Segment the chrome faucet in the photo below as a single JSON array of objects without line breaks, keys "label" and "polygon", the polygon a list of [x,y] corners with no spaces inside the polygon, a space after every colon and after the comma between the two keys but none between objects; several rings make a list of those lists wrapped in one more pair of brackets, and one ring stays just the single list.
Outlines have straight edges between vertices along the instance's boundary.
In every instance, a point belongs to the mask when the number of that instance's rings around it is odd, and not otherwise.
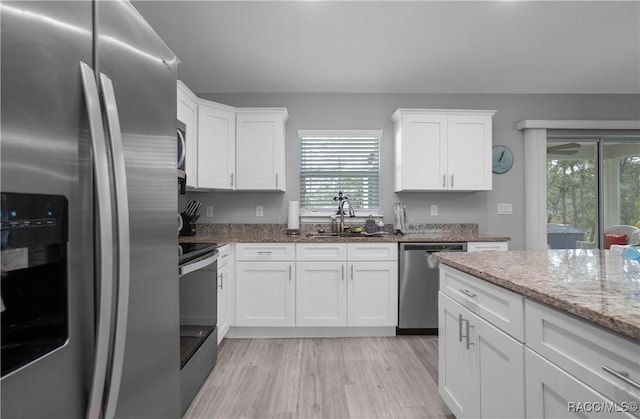
[{"label": "chrome faucet", "polygon": [[338,202],[338,211],[336,215],[340,215],[339,232],[340,234],[344,232],[344,217],[345,213],[344,209],[344,205],[348,203],[349,211],[349,217],[355,217],[355,212],[350,202],[349,203],[349,198],[344,195],[342,191],[339,191],[337,196],[333,197],[333,200]]}]

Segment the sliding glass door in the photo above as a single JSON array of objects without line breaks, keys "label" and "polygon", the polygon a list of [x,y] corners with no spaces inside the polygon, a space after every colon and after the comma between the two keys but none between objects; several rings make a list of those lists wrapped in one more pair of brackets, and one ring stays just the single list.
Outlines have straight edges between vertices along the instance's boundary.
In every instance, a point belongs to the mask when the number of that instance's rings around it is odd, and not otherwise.
[{"label": "sliding glass door", "polygon": [[611,243],[612,232],[625,231],[624,226],[640,226],[640,136],[620,136],[623,137],[561,135],[555,138],[549,137],[547,144],[547,244],[550,249],[577,248],[605,248],[604,238],[607,233],[607,245]]}]

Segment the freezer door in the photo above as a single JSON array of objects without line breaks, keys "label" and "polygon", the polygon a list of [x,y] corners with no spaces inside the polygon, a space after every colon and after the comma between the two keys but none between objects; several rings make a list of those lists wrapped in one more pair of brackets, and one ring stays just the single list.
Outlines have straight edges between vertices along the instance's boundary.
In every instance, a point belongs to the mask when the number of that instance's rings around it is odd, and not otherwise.
[{"label": "freezer door", "polygon": [[[0,416],[4,418],[77,418],[85,416],[94,355],[94,301],[93,182],[89,133],[81,80],[79,61],[92,64],[92,4],[88,1],[50,2],[4,1],[0,4],[1,26],[1,188],[3,193],[60,195],[68,201],[68,242],[66,246],[66,294],[68,302],[68,338],[62,347],[4,376],[0,382],[1,402]],[[34,297],[25,299],[32,304],[43,304]],[[3,298],[6,307],[12,303]],[[53,291],[49,298],[58,298]]]},{"label": "freezer door", "polygon": [[[115,169],[120,158],[124,158],[128,206],[130,275],[128,303],[128,321],[115,320],[118,330],[127,339],[115,342],[112,381],[107,384],[106,415],[125,418],[175,418],[180,416],[179,361],[179,306],[177,232],[175,226],[177,207],[176,93],[177,59],[129,2],[96,2],[98,59],[95,67],[102,79],[108,78],[113,90],[123,145],[123,156],[113,155]],[[118,362],[122,362],[121,379],[117,380]],[[123,357],[119,360],[118,345],[122,345]],[[102,93],[108,102],[110,96],[106,90]],[[119,304],[124,296],[118,294]]]}]

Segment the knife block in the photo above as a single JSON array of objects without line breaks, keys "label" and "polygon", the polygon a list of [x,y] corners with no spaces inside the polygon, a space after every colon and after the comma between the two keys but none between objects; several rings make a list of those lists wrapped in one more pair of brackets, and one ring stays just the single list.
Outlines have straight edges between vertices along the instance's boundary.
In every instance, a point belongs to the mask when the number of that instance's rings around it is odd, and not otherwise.
[{"label": "knife block", "polygon": [[184,213],[179,214],[182,218],[182,223],[183,227],[179,232],[179,236],[195,236],[196,232],[196,222],[200,215],[190,216]]}]

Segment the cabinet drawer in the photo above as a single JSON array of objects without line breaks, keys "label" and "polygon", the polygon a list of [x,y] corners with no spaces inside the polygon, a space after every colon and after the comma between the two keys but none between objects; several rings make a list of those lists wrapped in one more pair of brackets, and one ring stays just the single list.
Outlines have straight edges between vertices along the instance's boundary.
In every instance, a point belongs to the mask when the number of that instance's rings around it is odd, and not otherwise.
[{"label": "cabinet drawer", "polygon": [[508,242],[467,242],[467,252],[472,252],[493,251],[508,251]]},{"label": "cabinet drawer", "polygon": [[524,342],[524,297],[520,295],[440,263],[440,290],[447,295],[519,341]]},{"label": "cabinet drawer", "polygon": [[296,260],[301,261],[343,261],[347,259],[347,245],[344,243],[298,243],[296,246]]},{"label": "cabinet drawer", "polygon": [[568,314],[528,299],[525,304],[526,316],[526,338],[528,347],[615,402],[640,402],[640,344],[615,333]]},{"label": "cabinet drawer", "polygon": [[382,260],[393,261],[397,260],[398,252],[398,247],[397,243],[349,243],[347,246],[347,256],[349,261],[377,261]]},{"label": "cabinet drawer", "polygon": [[291,261],[295,260],[295,245],[291,243],[236,243],[236,260],[241,261]]},{"label": "cabinet drawer", "polygon": [[223,266],[224,266],[228,263],[230,259],[231,252],[230,248],[231,246],[232,245],[228,244],[222,246],[217,249],[218,251],[218,269]]}]

